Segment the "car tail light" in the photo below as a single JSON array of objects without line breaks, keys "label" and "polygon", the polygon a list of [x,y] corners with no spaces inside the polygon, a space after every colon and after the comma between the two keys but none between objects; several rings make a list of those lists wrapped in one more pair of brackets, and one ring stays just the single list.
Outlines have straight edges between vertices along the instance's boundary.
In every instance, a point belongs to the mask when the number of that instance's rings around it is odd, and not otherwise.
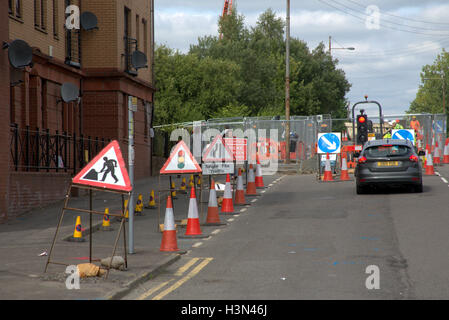
[{"label": "car tail light", "polygon": [[360,164],[365,163],[366,163],[367,159],[367,158],[363,156],[358,159],[358,163],[362,163]]},{"label": "car tail light", "polygon": [[409,159],[410,161],[414,162],[418,162],[418,160],[419,160],[417,156],[413,155],[411,155]]},{"label": "car tail light", "polygon": [[390,144],[386,144],[382,145],[382,147],[391,147],[394,145]]}]

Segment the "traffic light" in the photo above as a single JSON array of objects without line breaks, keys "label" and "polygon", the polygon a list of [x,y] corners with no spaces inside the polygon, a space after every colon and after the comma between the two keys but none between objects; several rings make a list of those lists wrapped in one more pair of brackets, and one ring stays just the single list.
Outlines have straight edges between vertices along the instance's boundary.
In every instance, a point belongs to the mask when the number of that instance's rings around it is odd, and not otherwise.
[{"label": "traffic light", "polygon": [[363,114],[358,115],[357,118],[357,144],[361,144],[363,145],[368,139],[368,120],[367,115],[362,113]]}]

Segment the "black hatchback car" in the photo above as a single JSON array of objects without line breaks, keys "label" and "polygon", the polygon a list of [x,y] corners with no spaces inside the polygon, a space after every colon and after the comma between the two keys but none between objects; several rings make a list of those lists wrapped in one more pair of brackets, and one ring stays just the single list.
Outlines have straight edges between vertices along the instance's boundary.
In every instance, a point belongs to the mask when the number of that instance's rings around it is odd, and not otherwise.
[{"label": "black hatchback car", "polygon": [[369,187],[383,185],[407,185],[415,192],[422,192],[423,188],[422,181],[422,167],[418,157],[425,154],[421,151],[417,154],[413,145],[409,140],[389,139],[384,139],[380,140],[375,140],[366,142],[361,152],[353,154],[358,160],[354,174],[356,178],[356,190],[357,194],[363,194]]}]

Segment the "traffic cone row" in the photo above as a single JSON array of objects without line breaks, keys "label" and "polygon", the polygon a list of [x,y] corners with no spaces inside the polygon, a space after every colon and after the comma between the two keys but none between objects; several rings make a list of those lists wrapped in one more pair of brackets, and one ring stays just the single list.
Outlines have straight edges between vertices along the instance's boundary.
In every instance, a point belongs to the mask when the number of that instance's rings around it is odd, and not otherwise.
[{"label": "traffic cone row", "polygon": [[243,186],[242,170],[239,168],[238,172],[237,185],[234,202],[235,205],[240,206],[244,205],[248,205],[250,203],[246,203],[245,196],[245,192]]},{"label": "traffic cone row", "polygon": [[428,153],[427,157],[427,161],[425,173],[427,175],[433,175],[435,174],[434,169],[434,167],[431,153]]},{"label": "traffic cone row", "polygon": [[257,196],[258,194],[257,195],[255,180],[253,166],[254,165],[250,164],[248,175],[246,193],[247,196]]},{"label": "traffic cone row", "polygon": [[332,176],[331,168],[330,163],[329,153],[327,153],[326,156],[325,169],[324,174],[323,181],[334,181],[333,177]]},{"label": "traffic cone row", "polygon": [[342,181],[346,181],[350,180],[350,178],[348,174],[348,170],[347,163],[346,154],[344,151],[342,154],[342,162],[341,171],[340,180]]},{"label": "traffic cone row", "polygon": [[206,221],[204,225],[214,226],[225,225],[225,223],[221,223],[219,215],[219,211],[217,201],[217,197],[215,187],[215,183],[213,179],[211,179],[208,208]]},{"label": "traffic cone row", "polygon": [[449,146],[448,141],[449,137],[447,140],[446,138],[446,142],[444,147],[443,156],[443,163],[445,164],[449,164]]},{"label": "traffic cone row", "polygon": [[256,168],[256,173],[255,180],[256,188],[263,188],[265,187],[263,181],[261,165],[259,159],[258,155],[256,155],[256,161],[257,159]]},{"label": "traffic cone row", "polygon": [[438,141],[436,141],[436,146],[435,144],[434,152],[433,161],[434,165],[438,165],[442,164],[440,162],[440,154],[438,145]]},{"label": "traffic cone row", "polygon": [[221,208],[221,213],[227,215],[231,215],[236,214],[234,211],[233,201],[231,189],[230,180],[230,176],[231,175],[227,174],[226,179],[224,194],[222,203]]}]

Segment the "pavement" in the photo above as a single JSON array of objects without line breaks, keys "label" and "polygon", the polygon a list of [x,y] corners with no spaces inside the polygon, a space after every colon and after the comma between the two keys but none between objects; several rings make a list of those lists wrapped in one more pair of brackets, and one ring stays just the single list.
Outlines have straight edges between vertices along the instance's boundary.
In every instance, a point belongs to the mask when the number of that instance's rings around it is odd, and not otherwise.
[{"label": "pavement", "polygon": [[[193,239],[178,239],[179,253],[165,253],[159,251],[162,235],[158,229],[158,225],[163,223],[165,212],[165,201],[169,184],[169,176],[157,176],[136,181],[135,190],[134,205],[140,192],[143,196],[145,206],[148,202],[150,190],[155,190],[157,206],[162,209],[144,209],[144,215],[134,217],[134,254],[128,254],[128,268],[124,271],[111,269],[108,279],[97,277],[80,279],[80,290],[67,289],[65,283],[68,276],[64,265],[50,264],[46,273],[44,271],[48,256],[40,254],[49,251],[63,207],[63,200],[43,208],[37,208],[0,225],[0,256],[3,262],[0,266],[0,299],[61,299],[65,300],[104,299],[120,299],[140,284],[156,276],[167,267],[179,260],[184,253],[192,251]],[[75,265],[88,262],[89,250],[89,215],[84,213],[66,212],[60,229],[51,260],[69,265]],[[111,257],[114,241],[117,236],[120,223],[111,217],[112,231],[103,231],[100,227],[102,220],[102,215],[93,215],[92,222],[92,256],[93,260]],[[121,206],[121,195],[96,191],[93,195],[93,210],[103,211],[107,206],[111,213],[119,213]],[[178,235],[184,232],[181,220],[187,218],[189,195],[177,192],[177,199],[173,199],[175,221],[178,225]],[[197,191],[200,222],[206,221],[207,203],[208,196],[207,181],[203,181],[203,192]],[[64,240],[73,234],[77,215],[81,216],[83,235],[87,241],[81,243],[69,242]],[[86,194],[81,196],[70,198],[68,206],[76,208],[88,209],[89,198]],[[119,238],[116,255],[124,256],[123,231]],[[269,183],[280,177],[279,176],[264,176],[265,184]],[[177,188],[179,188],[182,176],[173,176]],[[225,176],[215,177],[216,182],[225,184]],[[202,226],[203,233],[209,235],[210,226]],[[128,236],[128,222],[125,229]],[[190,175],[185,175],[187,182]],[[219,190],[218,197],[222,194]]]}]

